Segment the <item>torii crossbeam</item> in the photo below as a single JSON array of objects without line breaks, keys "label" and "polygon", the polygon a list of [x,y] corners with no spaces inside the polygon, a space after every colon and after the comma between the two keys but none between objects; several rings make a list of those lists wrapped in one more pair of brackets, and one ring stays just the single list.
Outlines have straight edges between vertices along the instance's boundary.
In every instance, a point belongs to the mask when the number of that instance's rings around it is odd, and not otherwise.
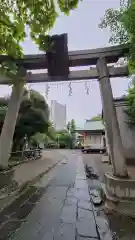
[{"label": "torii crossbeam", "polygon": [[[24,55],[23,59],[16,60],[17,65],[26,69],[26,76],[25,78],[26,82],[31,83],[48,82],[63,81],[82,80],[97,79],[98,77],[98,73],[96,68],[92,67],[88,70],[82,70],[70,71],[70,72],[67,78],[65,78],[62,76],[53,77],[49,77],[47,73],[31,73],[33,72],[28,73],[28,71],[33,70],[48,69],[46,55],[44,54],[38,54],[36,55]],[[68,52],[69,60],[69,67],[89,66],[96,65],[98,59],[101,58],[105,58],[107,63],[115,63],[129,51],[129,46],[127,45],[117,45],[119,46],[114,46],[105,48],[101,48],[85,50],[75,51],[70,51]],[[120,67],[110,67],[108,68],[110,77],[119,77],[128,76],[128,70],[127,66],[124,66]],[[5,76],[0,76],[0,84],[10,84],[12,80],[8,78]],[[9,57],[7,56],[0,55],[0,63],[3,61],[9,60]]]}]

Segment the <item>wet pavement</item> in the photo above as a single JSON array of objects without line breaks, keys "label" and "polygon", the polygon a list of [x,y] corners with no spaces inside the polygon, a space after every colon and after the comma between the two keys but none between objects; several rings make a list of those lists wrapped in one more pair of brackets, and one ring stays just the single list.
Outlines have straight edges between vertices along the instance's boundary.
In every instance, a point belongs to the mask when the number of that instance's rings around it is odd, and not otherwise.
[{"label": "wet pavement", "polygon": [[88,190],[88,187],[85,175],[85,171],[80,153],[76,152],[73,152],[68,155],[67,163],[60,164],[47,174],[38,182],[32,186],[29,187],[28,191],[2,212],[0,214],[0,239],[5,240],[7,239],[18,240],[30,239],[35,240],[68,240],[99,239],[94,213]]},{"label": "wet pavement", "polygon": [[[2,212],[0,214],[0,240],[27,240],[25,239],[40,240],[92,240],[96,239],[107,240],[131,240],[135,239],[135,222],[130,218],[124,218],[123,216],[111,215],[105,215],[103,205],[95,206],[92,201],[92,195],[95,190],[100,190],[103,177],[103,171],[101,175],[101,179],[86,179],[86,176],[82,159],[84,160],[84,156],[78,151],[67,151],[66,156],[66,160],[54,167],[51,171],[46,174],[36,183],[28,188],[28,190],[13,203]],[[87,155],[89,165],[93,167],[96,172],[96,169],[100,177],[100,164],[101,164],[99,156]]]}]

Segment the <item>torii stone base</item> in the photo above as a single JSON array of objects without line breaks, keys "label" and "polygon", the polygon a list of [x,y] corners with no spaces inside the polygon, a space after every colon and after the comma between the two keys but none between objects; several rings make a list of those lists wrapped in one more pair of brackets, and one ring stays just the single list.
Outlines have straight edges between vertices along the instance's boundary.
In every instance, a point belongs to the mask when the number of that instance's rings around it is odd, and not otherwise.
[{"label": "torii stone base", "polygon": [[105,210],[106,208],[108,212],[116,212],[119,214],[125,215],[130,217],[135,218],[135,179],[126,179],[118,178],[114,176],[110,173],[106,173],[108,174],[105,174],[105,194],[106,198],[105,203]]}]

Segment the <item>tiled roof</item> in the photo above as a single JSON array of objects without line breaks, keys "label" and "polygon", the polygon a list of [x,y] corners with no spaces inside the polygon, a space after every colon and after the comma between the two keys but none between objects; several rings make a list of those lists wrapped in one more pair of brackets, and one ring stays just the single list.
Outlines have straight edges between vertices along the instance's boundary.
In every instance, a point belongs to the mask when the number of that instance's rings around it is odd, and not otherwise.
[{"label": "tiled roof", "polygon": [[87,120],[84,125],[84,126],[80,128],[76,128],[76,132],[77,130],[80,131],[99,131],[97,130],[101,131],[104,130],[104,126],[102,122],[103,121],[95,121]]}]

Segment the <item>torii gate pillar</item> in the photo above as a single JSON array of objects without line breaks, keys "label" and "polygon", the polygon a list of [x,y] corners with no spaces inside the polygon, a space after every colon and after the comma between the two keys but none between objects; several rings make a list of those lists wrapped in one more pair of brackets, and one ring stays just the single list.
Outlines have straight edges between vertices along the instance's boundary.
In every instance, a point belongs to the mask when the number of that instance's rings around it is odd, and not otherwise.
[{"label": "torii gate pillar", "polygon": [[0,167],[3,169],[7,169],[8,167],[8,161],[9,159],[12,146],[12,142],[16,124],[16,122],[19,110],[22,97],[24,90],[24,86],[25,82],[23,81],[24,80],[20,81],[19,80],[15,82],[12,88],[12,91],[10,99],[8,106],[8,109],[6,114],[5,119],[2,130],[0,140]]},{"label": "torii gate pillar", "polygon": [[111,85],[109,77],[109,74],[106,61],[105,58],[99,58],[97,62],[97,70],[99,74],[99,80],[101,95],[103,107],[103,112],[106,125],[107,134],[108,140],[110,147],[113,169],[113,175],[119,177],[126,177],[128,176],[127,172],[126,163],[124,155],[123,147],[121,139],[119,125],[117,119],[115,107],[113,101],[113,97]]},{"label": "torii gate pillar", "polygon": [[114,106],[112,90],[106,61],[105,58],[99,58],[97,62],[97,69],[99,76],[99,81],[102,100],[104,117],[106,125],[107,135],[109,141],[111,153],[111,159],[113,167],[113,173],[105,173],[105,185],[104,190],[106,198],[105,204],[105,208],[109,211],[113,211],[122,214],[135,218],[135,180],[129,178],[127,170],[126,163],[124,155],[123,147],[121,139],[119,126],[117,118],[115,106]]}]

